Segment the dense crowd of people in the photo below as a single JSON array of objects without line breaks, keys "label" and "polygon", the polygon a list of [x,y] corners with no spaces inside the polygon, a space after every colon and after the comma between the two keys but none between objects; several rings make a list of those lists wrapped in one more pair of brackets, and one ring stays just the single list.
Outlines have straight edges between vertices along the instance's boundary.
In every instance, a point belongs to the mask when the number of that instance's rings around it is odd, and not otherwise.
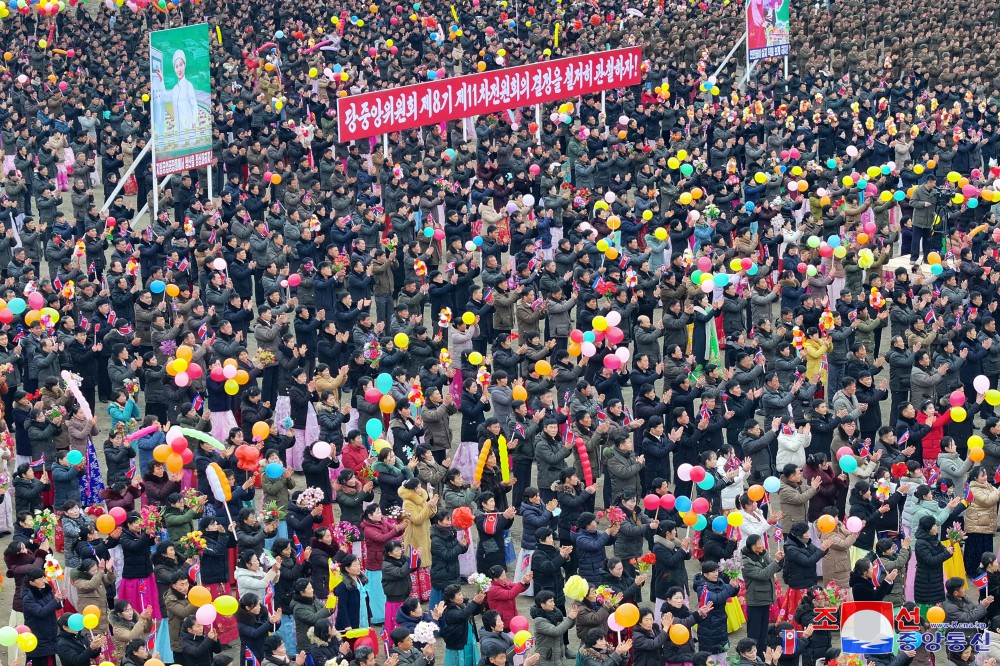
[{"label": "dense crowd of people", "polygon": [[[0,249],[1,534],[14,608],[0,639],[17,663],[140,666],[312,665],[489,666],[800,666],[996,665],[1000,651],[1000,574],[995,541],[1000,500],[1000,334],[997,330],[1000,168],[995,8],[974,1],[955,7],[894,2],[793,5],[790,57],[746,64],[738,43],[745,27],[743,3],[484,2],[324,3],[306,6],[106,1],[1,6],[0,139],[4,151]],[[642,85],[347,142],[338,141],[337,100],[345,96],[629,46],[643,47]],[[213,135],[211,167],[176,173],[155,197],[150,155],[149,32],[202,22],[210,25]],[[920,618],[921,637],[863,657],[846,652],[822,618],[845,601],[886,601]],[[939,623],[980,623],[962,640],[930,640]]]}]

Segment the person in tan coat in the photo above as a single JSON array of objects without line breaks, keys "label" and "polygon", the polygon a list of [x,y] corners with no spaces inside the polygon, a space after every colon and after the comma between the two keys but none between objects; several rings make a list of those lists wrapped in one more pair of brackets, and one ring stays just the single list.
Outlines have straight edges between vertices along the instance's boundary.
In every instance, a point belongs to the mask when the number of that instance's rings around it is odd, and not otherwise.
[{"label": "person in tan coat", "polygon": [[114,655],[120,664],[127,645],[131,640],[147,637],[152,629],[152,607],[148,607],[140,614],[125,600],[118,600],[115,604],[115,608],[108,616],[114,647]]},{"label": "person in tan coat", "polygon": [[[823,537],[832,543],[822,563],[823,584],[834,582],[843,589],[849,587],[852,566],[851,563],[850,550],[859,535],[849,532],[841,521],[837,520],[835,529]],[[832,515],[836,521],[837,513],[835,507],[824,511],[824,515]]]},{"label": "person in tan coat", "polygon": [[171,648],[175,654],[182,653],[182,646],[181,625],[184,619],[196,612],[197,608],[188,600],[189,582],[187,577],[183,572],[178,572],[176,580],[172,583],[164,595],[165,610],[169,620],[170,640]]},{"label": "person in tan coat", "polygon": [[795,522],[808,522],[808,511],[809,501],[816,493],[823,480],[819,477],[814,477],[809,485],[803,482],[801,469],[793,464],[789,464],[784,467],[781,476],[781,483],[778,493],[778,497],[782,516],[779,522],[787,533]]},{"label": "person in tan coat", "polygon": [[1000,489],[992,486],[992,479],[984,467],[977,465],[970,472],[970,488],[973,498],[964,515],[966,532],[969,536],[963,547],[963,556],[968,571],[974,571],[978,568],[983,552],[994,552],[994,538],[998,523],[998,504],[1000,504]]},{"label": "person in tan coat", "polygon": [[437,495],[429,499],[426,489],[421,486],[419,479],[413,478],[403,483],[399,491],[399,496],[403,501],[403,514],[409,521],[403,536],[404,545],[420,550],[420,566],[427,569],[432,565],[430,532],[431,518],[436,514],[439,499]]}]

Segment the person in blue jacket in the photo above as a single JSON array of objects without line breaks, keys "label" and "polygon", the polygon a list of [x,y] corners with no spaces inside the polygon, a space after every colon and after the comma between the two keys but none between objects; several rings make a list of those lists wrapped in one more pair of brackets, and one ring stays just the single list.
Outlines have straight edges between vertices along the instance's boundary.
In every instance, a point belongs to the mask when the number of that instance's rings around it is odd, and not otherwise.
[{"label": "person in blue jacket", "polygon": [[26,573],[22,589],[22,601],[25,624],[38,641],[38,645],[31,653],[32,662],[42,666],[56,666],[56,646],[58,631],[56,612],[62,605],[63,595],[61,590],[52,591],[41,568],[34,568]]},{"label": "person in blue jacket", "polygon": [[694,577],[693,587],[699,608],[711,603],[712,608],[699,623],[697,633],[700,649],[716,657],[716,661],[724,661],[728,647],[728,637],[727,618],[725,606],[728,600],[737,595],[739,588],[738,583],[731,583],[728,577],[721,573],[719,563],[710,560],[702,562],[702,572]]}]

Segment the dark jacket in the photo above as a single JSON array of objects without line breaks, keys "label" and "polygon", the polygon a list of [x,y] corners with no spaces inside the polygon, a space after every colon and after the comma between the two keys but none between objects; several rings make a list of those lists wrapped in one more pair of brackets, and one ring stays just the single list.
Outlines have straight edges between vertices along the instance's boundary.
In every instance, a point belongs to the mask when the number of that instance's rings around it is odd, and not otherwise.
[{"label": "dark jacket", "polygon": [[[465,601],[464,605],[460,606],[453,603],[448,604],[442,616],[443,624],[440,634],[448,650],[460,650],[464,648],[469,638],[468,633],[469,624],[475,615],[481,613],[484,608],[471,599]],[[473,622],[473,641],[477,638],[475,626]]]},{"label": "dark jacket", "polygon": [[182,642],[183,662],[185,666],[212,666],[214,655],[222,652],[223,646],[219,642],[208,637],[207,633],[201,636],[196,636],[190,633],[182,631]]},{"label": "dark jacket", "polygon": [[700,649],[713,654],[723,652],[728,644],[727,618],[725,608],[726,602],[738,593],[739,588],[729,584],[727,577],[721,574],[716,582],[708,581],[701,573],[695,575],[693,583],[694,594],[701,598],[702,590],[707,590],[707,600],[713,604],[713,609],[702,619],[698,623],[698,638],[700,645]]},{"label": "dark jacket", "polygon": [[818,582],[815,564],[826,555],[826,551],[820,549],[808,541],[804,542],[789,533],[785,538],[785,554],[782,571],[784,580],[790,588],[799,589],[807,589]]},{"label": "dark jacket", "polygon": [[916,559],[916,568],[913,587],[914,601],[921,604],[935,604],[943,601],[945,597],[943,570],[943,564],[952,556],[935,536],[931,535],[924,529],[917,527],[914,534],[914,551]]},{"label": "dark jacket", "polygon": [[144,579],[153,573],[153,568],[150,556],[150,548],[153,544],[153,540],[144,531],[137,535],[133,533],[128,529],[123,529],[121,535],[121,545],[125,556],[122,577],[126,579]]},{"label": "dark jacket", "polygon": [[25,625],[29,627],[38,640],[38,645],[32,653],[32,657],[42,657],[56,654],[56,647],[58,628],[56,620],[56,611],[62,606],[55,598],[53,591],[47,584],[42,590],[29,585],[24,585],[22,592],[22,603]]},{"label": "dark jacket", "polygon": [[431,526],[431,582],[433,588],[442,591],[450,584],[461,584],[462,580],[460,569],[459,556],[468,550],[469,544],[462,545],[459,541],[455,529],[451,527],[446,528],[435,524]]},{"label": "dark jacket", "polygon": [[565,597],[563,589],[565,581],[564,569],[569,561],[560,555],[558,548],[553,545],[540,544],[534,553],[531,562],[531,569],[533,576],[535,594],[542,590],[549,590],[554,593],[557,606],[565,604]]},{"label": "dark jacket", "polygon": [[56,644],[56,648],[60,663],[64,666],[90,666],[92,660],[101,654],[101,649],[92,649],[90,645],[91,639],[82,633],[71,633],[67,631],[60,631]]}]

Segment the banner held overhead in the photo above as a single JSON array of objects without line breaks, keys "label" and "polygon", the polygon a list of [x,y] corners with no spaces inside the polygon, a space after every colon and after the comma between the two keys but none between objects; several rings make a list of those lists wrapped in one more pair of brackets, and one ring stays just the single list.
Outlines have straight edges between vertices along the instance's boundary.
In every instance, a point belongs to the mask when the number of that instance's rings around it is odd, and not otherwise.
[{"label": "banner held overhead", "polygon": [[573,98],[605,90],[628,87],[641,83],[641,48],[635,47],[600,52],[556,60],[361,94],[338,99],[338,129],[341,142],[430,125],[467,117]]},{"label": "banner held overhead", "polygon": [[212,157],[212,134],[211,89],[209,65],[209,25],[201,24],[150,33],[150,61],[152,116],[156,176],[162,176],[208,165]]},{"label": "banner held overhead", "polygon": [[789,56],[790,52],[790,0],[747,0],[746,6],[747,44],[747,64],[768,58]]}]

